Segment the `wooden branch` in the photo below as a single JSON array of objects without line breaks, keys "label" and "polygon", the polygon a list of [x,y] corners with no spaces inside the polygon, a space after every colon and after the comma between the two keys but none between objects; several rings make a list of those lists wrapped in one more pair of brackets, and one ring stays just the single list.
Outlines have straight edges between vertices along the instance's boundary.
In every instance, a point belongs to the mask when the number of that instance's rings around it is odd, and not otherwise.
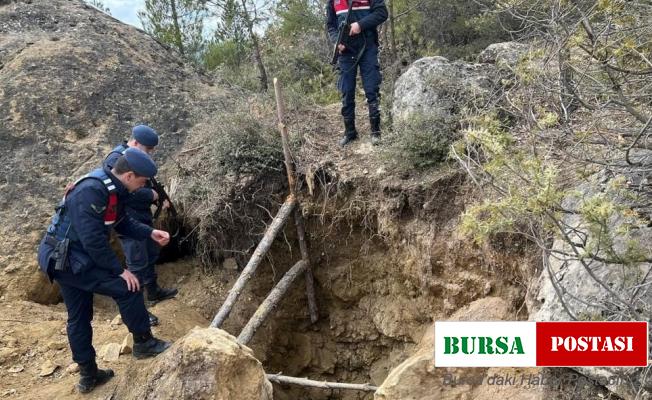
[{"label": "wooden branch", "polygon": [[228,296],[211,323],[211,327],[219,328],[228,316],[237,299],[248,281],[254,274],[256,269],[271,246],[277,234],[283,227],[292,211],[297,204],[296,199],[293,195],[289,195],[270,225],[267,229],[265,234],[236,282],[229,292]]},{"label": "wooden branch", "polygon": [[305,237],[305,228],[303,219],[300,208],[298,206],[294,212],[294,217],[302,259],[307,265],[305,273],[306,293],[310,317],[313,324],[317,322],[319,315],[314,286],[314,277],[312,272],[307,244]]},{"label": "wooden branch", "polygon": [[277,106],[277,113],[279,124],[279,129],[281,134],[284,157],[290,193],[294,195],[296,191],[296,181],[294,167],[290,150],[287,129],[287,127],[284,122],[284,108],[281,90],[281,85],[277,78],[274,78],[273,83],[274,83],[275,95]]},{"label": "wooden branch", "polygon": [[343,383],[319,381],[302,378],[291,377],[278,374],[266,374],[268,380],[272,382],[279,383],[293,384],[303,386],[313,387],[327,389],[338,389],[357,390],[371,392],[377,392],[378,387],[367,384],[357,384]]},{"label": "wooden branch", "polygon": [[305,271],[308,265],[304,260],[298,262],[289,270],[285,274],[261,304],[254,314],[243,329],[237,339],[238,342],[245,345],[252,339],[256,331],[268,317],[271,312],[275,309],[282,298],[296,278]]},{"label": "wooden branch", "polygon": [[[294,216],[302,259],[308,266],[305,273],[306,289],[306,293],[311,321],[314,324],[318,319],[318,311],[314,287],[314,277],[310,265],[309,253],[305,237],[305,228],[299,205],[295,210]],[[296,195],[296,174],[290,150],[287,128],[285,124],[285,114],[281,83],[277,78],[273,79],[277,109],[277,114],[283,149],[289,188],[291,195]]]}]

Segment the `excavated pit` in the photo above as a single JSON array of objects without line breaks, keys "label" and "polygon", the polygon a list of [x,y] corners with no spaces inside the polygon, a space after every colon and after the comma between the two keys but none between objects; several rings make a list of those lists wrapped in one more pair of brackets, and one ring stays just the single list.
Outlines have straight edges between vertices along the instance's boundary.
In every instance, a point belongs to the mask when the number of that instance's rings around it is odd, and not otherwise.
[{"label": "excavated pit", "polygon": [[[527,310],[524,304],[526,289],[520,278],[524,268],[531,265],[522,246],[528,246],[513,238],[502,238],[494,248],[480,248],[457,236],[455,229],[465,191],[457,174],[434,180],[429,187],[420,186],[415,190],[386,187],[375,201],[393,205],[390,215],[369,203],[364,210],[351,211],[361,192],[353,185],[330,182],[338,187],[338,195],[325,199],[321,190],[302,201],[320,316],[318,323],[311,324],[308,312],[304,278],[298,279],[249,344],[267,372],[319,380],[380,385],[391,370],[408,357],[434,320],[445,318],[461,307],[486,296],[498,296],[507,300],[515,319],[527,318]],[[222,328],[236,337],[275,284],[300,257],[294,222],[290,220],[240,297]],[[239,274],[242,263],[227,257],[219,267],[204,267],[219,282],[209,293],[191,301],[200,308],[202,314],[208,321],[212,318]],[[373,394],[353,391],[316,389],[274,384],[275,399],[373,399]],[[439,209],[428,210],[429,218],[423,219],[424,203],[430,201],[448,205]]]}]

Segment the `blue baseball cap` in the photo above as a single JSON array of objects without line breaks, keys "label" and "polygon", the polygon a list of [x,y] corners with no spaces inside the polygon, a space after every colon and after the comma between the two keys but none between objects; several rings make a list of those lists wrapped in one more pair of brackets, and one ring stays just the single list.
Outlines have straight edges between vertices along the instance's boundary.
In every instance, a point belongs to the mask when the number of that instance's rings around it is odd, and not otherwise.
[{"label": "blue baseball cap", "polygon": [[132,137],[141,144],[146,146],[153,147],[157,146],[159,141],[158,133],[152,128],[146,125],[136,125],[132,130]]},{"label": "blue baseball cap", "polygon": [[132,171],[138,175],[150,178],[155,176],[157,173],[157,167],[155,163],[148,154],[136,148],[128,148],[123,154]]}]

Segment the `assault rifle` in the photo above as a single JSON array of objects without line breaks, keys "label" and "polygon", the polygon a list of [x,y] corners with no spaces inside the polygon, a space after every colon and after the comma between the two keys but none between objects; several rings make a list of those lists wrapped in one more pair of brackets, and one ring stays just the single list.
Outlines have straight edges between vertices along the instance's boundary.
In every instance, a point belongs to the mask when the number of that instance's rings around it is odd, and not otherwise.
[{"label": "assault rifle", "polygon": [[337,40],[334,46],[331,61],[331,65],[336,65],[339,54],[338,46],[344,43],[345,38],[349,36],[350,32],[351,19],[352,9],[353,0],[348,0],[348,10],[344,21],[339,25],[338,30],[338,35]]},{"label": "assault rifle", "polygon": [[[168,210],[171,215],[176,222],[178,215],[177,211],[167,193],[165,190],[164,185],[160,183],[153,177],[150,180],[152,185],[152,189],[156,191],[158,195],[158,199],[156,203],[157,208],[154,214],[153,219],[157,219],[163,209],[163,206],[166,200],[169,205]],[[172,237],[176,237],[179,233],[179,228],[177,224],[177,230]]]}]

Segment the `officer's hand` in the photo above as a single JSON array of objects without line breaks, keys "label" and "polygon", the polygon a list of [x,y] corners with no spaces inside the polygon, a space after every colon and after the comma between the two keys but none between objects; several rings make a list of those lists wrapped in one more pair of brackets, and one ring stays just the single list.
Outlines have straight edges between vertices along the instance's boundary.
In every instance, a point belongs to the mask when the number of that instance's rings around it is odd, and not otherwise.
[{"label": "officer's hand", "polygon": [[120,277],[126,281],[127,285],[129,291],[135,292],[140,290],[140,284],[138,278],[132,273],[128,270],[126,268],[122,274],[120,274]]},{"label": "officer's hand", "polygon": [[155,191],[157,190],[152,189],[153,195],[153,202],[156,202],[157,201],[159,196],[157,192]]},{"label": "officer's hand", "polygon": [[359,34],[361,32],[361,28],[358,22],[354,22],[352,25],[351,23],[349,35],[352,36]]},{"label": "officer's hand", "polygon": [[155,229],[155,230],[152,231],[151,238],[161,246],[165,246],[169,243],[170,237],[169,233],[165,231]]},{"label": "officer's hand", "polygon": [[340,54],[344,52],[345,48],[346,47],[342,44],[339,44],[338,47],[338,51]]},{"label": "officer's hand", "polygon": [[170,207],[170,203],[167,199],[163,201],[163,203],[162,208],[164,209],[168,209]]}]

